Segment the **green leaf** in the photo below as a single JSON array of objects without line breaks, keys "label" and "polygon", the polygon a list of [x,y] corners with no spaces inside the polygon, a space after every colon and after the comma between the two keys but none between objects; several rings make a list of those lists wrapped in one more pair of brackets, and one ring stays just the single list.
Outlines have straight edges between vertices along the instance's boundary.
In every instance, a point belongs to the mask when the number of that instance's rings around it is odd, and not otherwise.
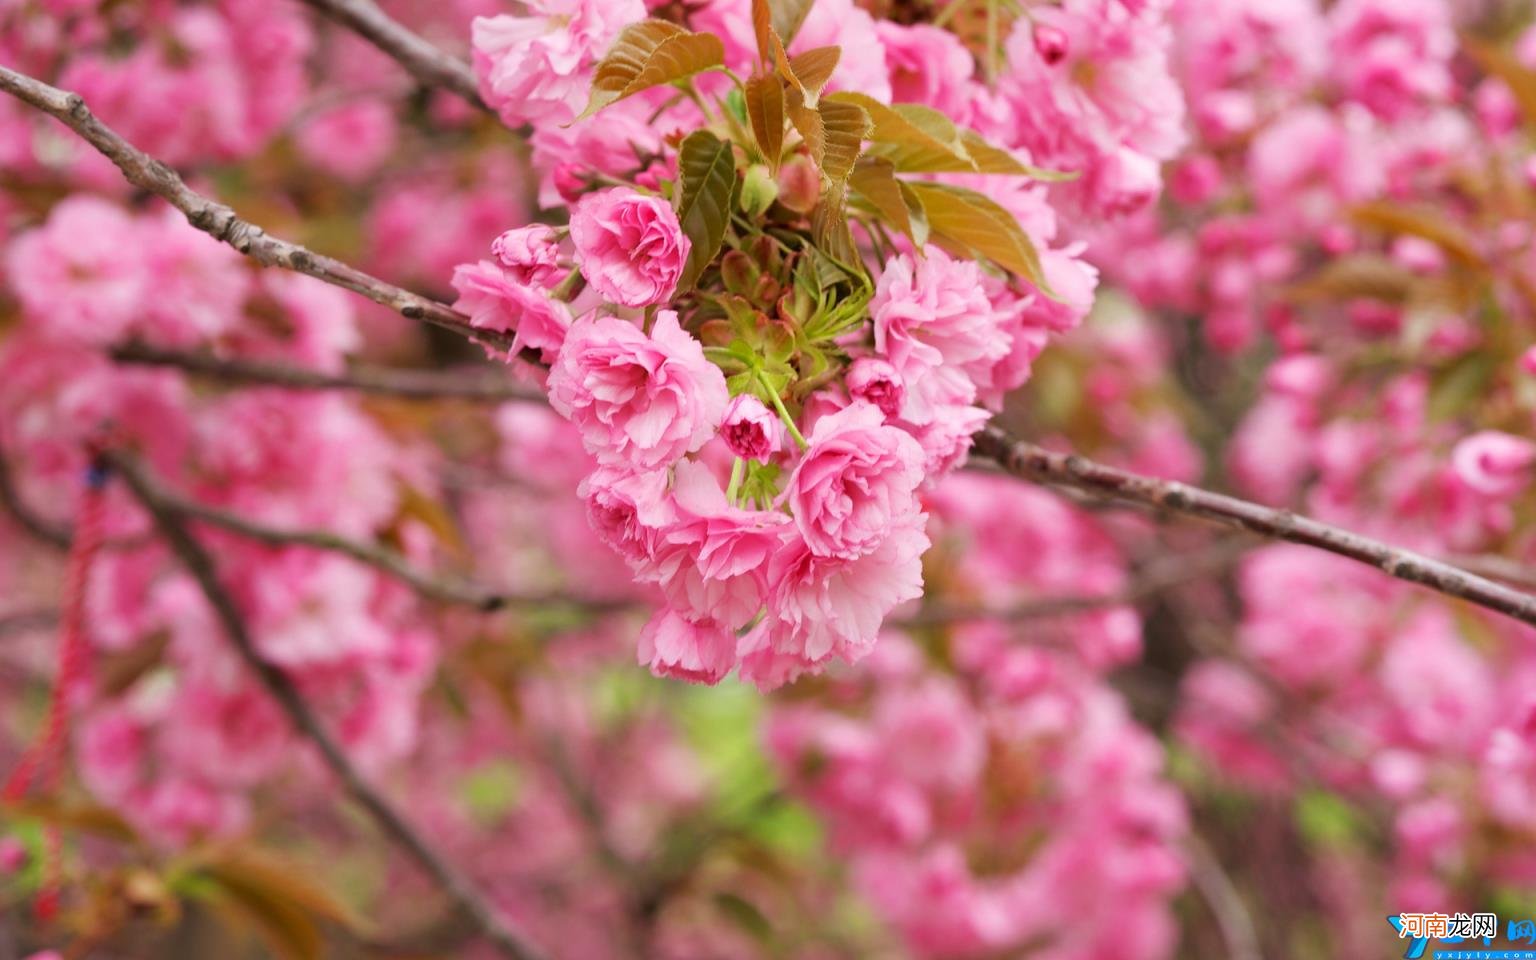
[{"label": "green leaf", "polygon": [[961,131],[961,140],[974,165],[976,172],[994,174],[1011,174],[1025,176],[1044,182],[1064,182],[1078,179],[1080,173],[1073,171],[1057,171],[1039,167],[1019,161],[1012,153],[992,145],[973,130],[965,129]]},{"label": "green leaf", "polygon": [[724,65],[724,51],[722,41],[712,34],[694,33],[667,21],[647,20],[626,27],[596,69],[588,105],[578,119],[586,118],[613,103],[650,88],[683,80],[700,72]]},{"label": "green leaf", "polygon": [[774,936],[772,925],[765,915],[752,903],[736,894],[726,891],[718,891],[714,896],[716,904],[724,917],[737,927],[762,944],[771,944]]},{"label": "green leaf", "polygon": [[730,217],[733,190],[736,184],[735,159],[731,143],[721,140],[706,130],[698,130],[686,137],[680,146],[678,164],[677,212],[680,224],[691,242],[690,253],[677,287],[678,293],[691,289],[720,249]]},{"label": "green leaf", "polygon": [[881,154],[890,159],[897,170],[917,172],[972,172],[974,168],[961,142],[959,132],[947,118],[935,111],[909,104],[894,108],[864,94],[853,92],[840,92],[827,95],[824,101],[857,105],[866,113],[871,123],[867,136]]},{"label": "green leaf", "polygon": [[1045,279],[1038,255],[1033,243],[1012,214],[990,199],[974,191],[949,185],[926,182],[911,182],[907,185],[922,201],[935,241],[956,255],[987,258],[997,265],[1026,279],[1048,296],[1053,295]]},{"label": "green leaf", "polygon": [[772,172],[777,175],[782,157],[786,117],[785,110],[785,95],[782,81],[774,74],[761,74],[749,78],[745,86],[745,105],[757,145]]},{"label": "green leaf", "polygon": [[861,160],[852,171],[850,186],[874,211],[883,221],[906,235],[916,247],[921,247],[926,240],[927,232],[926,216],[918,202],[914,210],[915,198],[908,187],[896,179],[893,165],[889,159],[876,157]]}]

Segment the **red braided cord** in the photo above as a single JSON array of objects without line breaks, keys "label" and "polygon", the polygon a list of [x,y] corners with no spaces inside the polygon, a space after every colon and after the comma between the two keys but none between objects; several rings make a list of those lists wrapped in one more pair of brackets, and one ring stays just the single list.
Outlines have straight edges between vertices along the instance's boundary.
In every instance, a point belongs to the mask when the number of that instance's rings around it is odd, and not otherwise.
[{"label": "red braided cord", "polygon": [[[86,638],[86,597],[91,566],[102,542],[104,478],[93,468],[82,494],[65,577],[61,636],[59,646],[57,671],[43,733],[24,755],[0,794],[7,803],[19,802],[35,781],[48,792],[56,792],[62,779],[68,743],[71,701],[84,674],[88,645]],[[62,837],[56,825],[49,825],[45,832],[44,873],[36,905],[37,916],[47,921],[56,913],[62,872]]]}]

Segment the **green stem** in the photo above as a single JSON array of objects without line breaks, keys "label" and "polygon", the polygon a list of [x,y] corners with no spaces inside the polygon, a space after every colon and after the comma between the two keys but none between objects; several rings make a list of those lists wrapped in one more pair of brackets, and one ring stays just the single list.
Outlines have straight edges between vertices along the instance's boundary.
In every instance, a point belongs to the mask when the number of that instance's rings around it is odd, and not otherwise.
[{"label": "green stem", "polygon": [[573,268],[570,272],[551,292],[553,298],[565,302],[569,302],[582,292],[585,287],[585,280],[579,269]]},{"label": "green stem", "polygon": [[756,378],[778,413],[790,434],[802,450],[807,449],[809,445],[785,407],[777,391],[773,390],[759,372]]},{"label": "green stem", "polygon": [[726,494],[728,501],[733,505],[737,505],[737,498],[742,480],[745,472],[745,461],[740,457],[735,457]]}]

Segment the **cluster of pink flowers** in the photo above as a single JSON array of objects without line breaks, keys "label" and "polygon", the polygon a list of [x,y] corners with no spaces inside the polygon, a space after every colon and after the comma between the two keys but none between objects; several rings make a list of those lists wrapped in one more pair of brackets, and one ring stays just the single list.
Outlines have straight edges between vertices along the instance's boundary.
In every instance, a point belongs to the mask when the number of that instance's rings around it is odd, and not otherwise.
[{"label": "cluster of pink flowers", "polygon": [[[162,483],[184,494],[279,528],[316,528],[364,539],[397,522],[400,484],[424,482],[410,455],[345,396],[260,390],[200,397],[184,373],[113,365],[101,349],[135,339],[162,346],[215,348],[231,357],[277,359],[334,371],[359,343],[352,300],[335,288],[292,274],[254,274],[239,256],[163,209],[132,213],[111,202],[82,195],[62,201],[44,224],[19,236],[5,254],[5,280],[21,306],[21,327],[0,346],[0,436],[25,503],[49,517],[70,517],[88,444],[107,434],[137,450]],[[81,773],[98,799],[121,809],[154,836],[175,841],[240,829],[249,820],[249,789],[291,766],[292,733],[276,707],[235,658],[197,587],[151,535],[148,518],[127,499],[114,493],[105,520],[110,535],[124,541],[98,558],[89,585],[89,635],[99,658],[130,657],[161,648],[156,669],[123,686],[108,670],[93,673],[79,737]],[[406,587],[334,554],[257,545],[243,538],[209,532],[208,540],[264,655],[292,672],[364,765],[376,766],[412,748],[417,704],[437,654],[417,599]],[[401,532],[427,556],[426,541],[406,523]],[[281,310],[282,326],[250,321]]]},{"label": "cluster of pink flowers", "polygon": [[[478,19],[474,32],[475,64],[483,95],[510,126],[529,125],[542,202],[570,204],[569,228],[530,226],[505,232],[486,259],[456,268],[457,305],[476,326],[513,335],[510,358],[547,387],[553,408],[573,423],[595,465],[579,487],[595,528],[642,582],[656,585],[666,603],[640,635],[640,657],[657,673],[713,683],[732,671],[767,689],[836,660],[855,661],[872,649],[887,613],[922,594],[921,556],[928,546],[921,492],[964,461],[972,437],[1020,383],[1051,336],[1076,326],[1090,307],[1098,277],[1079,244],[1060,244],[1052,189],[1020,176],[945,174],[939,179],[980,192],[1016,218],[1039,251],[1044,290],[929,245],[905,243],[874,269],[866,320],[837,339],[843,367],[807,393],[737,369],[678,302],[695,243],[665,196],[677,177],[673,148],[684,130],[708,125],[707,107],[654,90],[627,97],[593,117],[581,112],[597,63],[641,9],[540,2],[525,13]],[[1167,63],[1166,11],[1158,5],[1080,4],[1049,13],[1065,47],[1059,57],[1028,50],[995,85],[984,80],[958,37],[939,28],[882,22],[845,0],[815,4],[788,49],[791,55],[831,44],[842,49],[826,88],[940,110],[1034,162],[1060,164],[1081,176],[1059,196],[1103,214],[1136,209],[1157,193],[1156,165],[1181,143],[1182,102]],[[716,0],[690,12],[686,26],[720,38],[726,66],[748,72],[758,57],[748,0]],[[786,204],[816,201],[816,169],[790,159],[773,185]],[[1071,64],[1088,59],[1102,71],[1093,83]],[[1029,44],[1031,25],[1021,19],[1015,34]]]},{"label": "cluster of pink flowers", "polygon": [[[917,626],[911,636],[889,632],[861,670],[836,680],[814,700],[787,701],[774,707],[765,736],[791,787],[827,821],[832,845],[846,856],[858,888],[918,956],[989,956],[1026,946],[1060,957],[1166,957],[1175,936],[1168,901],[1183,884],[1182,858],[1176,847],[1187,827],[1183,801],[1161,775],[1161,750],[1098,673],[1136,656],[1141,624],[1133,609],[1119,607],[1032,626],[1020,645],[1004,620],[952,625],[936,633]],[[993,478],[956,475],[937,487],[934,506],[939,553],[961,565],[930,600],[975,599],[998,611],[1026,598],[1113,591],[1124,573],[1103,531],[1049,495]]]}]

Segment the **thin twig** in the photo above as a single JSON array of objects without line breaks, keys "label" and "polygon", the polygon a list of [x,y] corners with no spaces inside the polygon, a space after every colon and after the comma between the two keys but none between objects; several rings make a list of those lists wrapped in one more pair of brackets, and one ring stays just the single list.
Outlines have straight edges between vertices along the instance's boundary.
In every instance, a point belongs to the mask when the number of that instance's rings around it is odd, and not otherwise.
[{"label": "thin twig", "polygon": [[1123,471],[1074,454],[1058,453],[1014,438],[992,425],[976,436],[975,452],[995,461],[1016,477],[1079,489],[1099,497],[1124,501],[1176,514],[1198,517],[1268,537],[1314,547],[1375,567],[1393,577],[1457,597],[1536,627],[1536,597],[1471,573],[1458,567],[1284,510],[1279,510],[1184,484]]},{"label": "thin twig", "polygon": [[347,264],[266,233],[263,229],[238,217],[230,207],[191,190],[175,170],[132,145],[93,115],[82,98],[0,65],[0,89],[64,123],[115,164],[131,184],[160,197],[182,212],[192,225],[265,266],[274,266],[302,273],[362,295],[409,318],[435,325],[502,351],[511,345],[511,337],[503,332],[475,329],[467,316],[443,304],[388,283]]},{"label": "thin twig", "polygon": [[1247,549],[1246,545],[1233,541],[1224,541],[1196,554],[1166,557],[1150,562],[1134,573],[1124,588],[1101,594],[1066,595],[1033,599],[1005,607],[982,605],[938,604],[927,605],[913,616],[903,619],[896,625],[911,627],[931,626],[959,622],[990,620],[1015,623],[1095,612],[1114,607],[1133,604],[1158,595],[1171,588],[1229,566]]},{"label": "thin twig", "polygon": [[110,357],[120,363],[174,368],[230,384],[279,387],[296,390],[347,390],[420,400],[458,399],[479,402],[547,402],[544,393],[513,381],[509,375],[493,376],[435,371],[356,368],[337,375],[270,361],[219,358],[208,354],[171,350],[134,342],[112,347]]},{"label": "thin twig", "polygon": [[135,487],[151,492],[158,503],[165,505],[179,516],[218,527],[248,539],[274,546],[300,546],[341,554],[373,567],[401,581],[423,596],[442,602],[470,606],[483,611],[493,611],[512,605],[524,606],[572,604],[596,611],[617,609],[620,605],[599,601],[586,601],[559,594],[520,594],[486,588],[473,583],[420,570],[395,551],[375,544],[355,540],[325,531],[308,529],[285,529],[270,527],[225,510],[188,500],[166,489],[136,462],[121,454],[116,454],[113,459],[125,473],[134,477]]},{"label": "thin twig", "polygon": [[60,611],[55,608],[39,608],[37,609],[23,610],[0,615],[0,638],[5,638],[12,635],[50,628],[56,626],[60,619]]},{"label": "thin twig", "polygon": [[1228,960],[1262,960],[1257,933],[1250,913],[1239,892],[1217,858],[1197,835],[1191,835],[1186,842],[1187,861],[1195,888],[1211,911],[1226,947]]},{"label": "thin twig", "polygon": [[188,530],[187,517],[174,502],[167,500],[129,458],[107,453],[107,458],[151,516],[174,553],[196,580],[238,654],[282,708],[300,735],[313,744],[330,770],[385,833],[431,875],[457,907],[470,917],[501,954],[520,960],[537,960],[543,955],[517,931],[510,927],[467,877],[462,874],[427,842],[394,806],[366,780],[316,716],[286,673],[261,656],[231,595],[220,582],[213,559]]},{"label": "thin twig", "polygon": [[310,6],[328,18],[354,31],[401,64],[410,74],[427,86],[448,89],[478,109],[491,112],[479,95],[477,80],[469,64],[434,45],[393,19],[370,0],[303,0]]},{"label": "thin twig", "polygon": [[71,541],[71,531],[65,526],[59,525],[36,514],[23,500],[15,482],[8,459],[0,448],[0,503],[22,529],[40,541],[60,549],[68,549]]}]

